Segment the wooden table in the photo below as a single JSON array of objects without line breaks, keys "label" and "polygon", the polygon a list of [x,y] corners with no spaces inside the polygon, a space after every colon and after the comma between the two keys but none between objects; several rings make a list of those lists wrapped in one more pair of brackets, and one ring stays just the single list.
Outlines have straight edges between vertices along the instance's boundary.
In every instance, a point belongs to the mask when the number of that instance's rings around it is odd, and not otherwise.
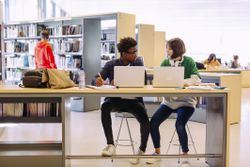
[{"label": "wooden table", "polygon": [[228,111],[230,118],[230,124],[232,124],[239,123],[241,118],[241,86],[239,83],[241,78],[240,74],[222,73],[207,73],[201,72],[200,75],[202,79],[202,82],[211,83],[216,83],[217,85],[226,87],[230,90],[230,94],[229,105],[230,106]]},{"label": "wooden table", "polygon": [[229,73],[240,74],[241,76],[241,84],[242,88],[249,88],[250,86],[250,70],[245,70],[233,69],[230,69],[226,70],[199,70],[200,74],[204,73],[202,72],[209,73]]},{"label": "wooden table", "polygon": [[[99,155],[72,155],[71,152],[70,139],[71,134],[70,119],[70,98],[80,96],[101,97],[106,96],[110,97],[143,96],[149,97],[162,96],[203,96],[207,98],[207,106],[206,110],[207,114],[206,131],[206,154],[198,155],[200,157],[205,157],[210,167],[228,167],[229,159],[229,127],[228,106],[229,92],[226,90],[192,90],[182,89],[160,88],[153,88],[150,86],[143,88],[121,88],[113,90],[97,90],[86,88],[82,89],[76,88],[62,89],[58,90],[52,89],[43,89],[21,88],[14,86],[0,86],[0,103],[15,102],[46,102],[53,101],[61,104],[61,111],[62,115],[61,119],[62,129],[62,140],[48,143],[25,143],[21,142],[17,143],[0,142],[0,157],[1,167],[10,166],[15,167],[24,165],[28,167],[34,166],[38,167],[42,166],[51,167],[61,167],[70,166],[70,160],[77,159],[99,159],[106,158]],[[117,155],[113,157],[113,159],[120,158],[128,158],[135,157],[132,155]],[[163,158],[175,157],[181,155],[162,155]],[[28,152],[24,152],[27,148],[31,149]],[[1,123],[5,118],[1,117],[0,120]],[[195,154],[191,154],[189,156],[196,156]],[[14,120],[18,122],[18,118]]]}]

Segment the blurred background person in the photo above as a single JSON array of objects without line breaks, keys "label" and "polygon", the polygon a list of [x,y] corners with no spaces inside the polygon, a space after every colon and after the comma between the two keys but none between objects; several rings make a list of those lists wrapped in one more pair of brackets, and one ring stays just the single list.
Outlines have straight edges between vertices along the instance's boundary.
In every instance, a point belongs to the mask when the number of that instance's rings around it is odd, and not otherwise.
[{"label": "blurred background person", "polygon": [[206,68],[211,68],[209,67],[213,68],[217,67],[221,65],[219,61],[217,59],[215,54],[213,53],[212,52],[209,56],[203,63],[204,64]]},{"label": "blurred background person", "polygon": [[239,61],[239,56],[237,55],[233,55],[233,59],[231,63],[231,68],[240,68],[241,67],[239,62],[238,59]]}]

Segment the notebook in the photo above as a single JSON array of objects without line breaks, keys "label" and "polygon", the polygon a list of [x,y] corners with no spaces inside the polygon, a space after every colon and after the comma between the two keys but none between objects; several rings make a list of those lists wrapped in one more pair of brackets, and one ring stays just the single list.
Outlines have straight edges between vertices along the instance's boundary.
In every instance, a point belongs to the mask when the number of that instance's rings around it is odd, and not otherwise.
[{"label": "notebook", "polygon": [[183,87],[184,77],[184,67],[154,67],[153,80],[153,87]]},{"label": "notebook", "polygon": [[143,66],[115,66],[114,69],[114,85],[120,88],[121,87],[144,87],[145,71],[145,67]]}]

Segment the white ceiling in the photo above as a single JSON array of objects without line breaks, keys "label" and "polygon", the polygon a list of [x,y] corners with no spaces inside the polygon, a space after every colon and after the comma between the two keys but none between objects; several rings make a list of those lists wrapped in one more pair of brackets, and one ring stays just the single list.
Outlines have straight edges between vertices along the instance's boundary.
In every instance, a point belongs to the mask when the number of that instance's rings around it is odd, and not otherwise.
[{"label": "white ceiling", "polygon": [[133,0],[129,1],[119,0],[60,0],[53,0],[58,4],[71,14],[69,15],[82,14],[88,14],[106,12],[110,12],[119,11],[132,13],[136,14],[138,21],[148,21],[141,18],[144,18],[146,14],[149,21],[154,20],[160,17],[164,23],[164,19],[171,21],[178,22],[186,22],[190,21],[195,22],[209,22],[212,27],[215,24],[223,25],[239,26],[250,26],[250,0]]}]

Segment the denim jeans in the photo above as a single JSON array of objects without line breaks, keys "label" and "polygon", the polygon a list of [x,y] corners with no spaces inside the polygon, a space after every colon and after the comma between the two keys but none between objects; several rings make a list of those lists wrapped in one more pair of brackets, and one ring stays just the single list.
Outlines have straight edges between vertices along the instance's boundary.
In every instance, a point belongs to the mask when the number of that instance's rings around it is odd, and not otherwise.
[{"label": "denim jeans", "polygon": [[138,121],[140,125],[140,131],[141,141],[140,150],[144,151],[145,152],[149,135],[150,129],[150,125],[148,116],[146,112],[146,110],[143,103],[137,100],[129,99],[108,99],[102,104],[101,111],[101,118],[104,131],[107,142],[107,144],[114,144],[112,128],[111,116],[110,114],[112,111],[117,112],[127,112],[133,114]]},{"label": "denim jeans", "polygon": [[163,104],[161,104],[154,114],[150,122],[151,134],[152,140],[155,148],[160,148],[160,135],[159,128],[160,124],[164,121],[169,117],[171,113],[176,112],[177,114],[176,124],[175,124],[177,132],[182,149],[183,152],[187,152],[189,151],[188,146],[188,138],[185,126],[187,122],[190,118],[192,115],[194,111],[194,108],[190,107],[181,107],[175,110],[174,110]]}]

